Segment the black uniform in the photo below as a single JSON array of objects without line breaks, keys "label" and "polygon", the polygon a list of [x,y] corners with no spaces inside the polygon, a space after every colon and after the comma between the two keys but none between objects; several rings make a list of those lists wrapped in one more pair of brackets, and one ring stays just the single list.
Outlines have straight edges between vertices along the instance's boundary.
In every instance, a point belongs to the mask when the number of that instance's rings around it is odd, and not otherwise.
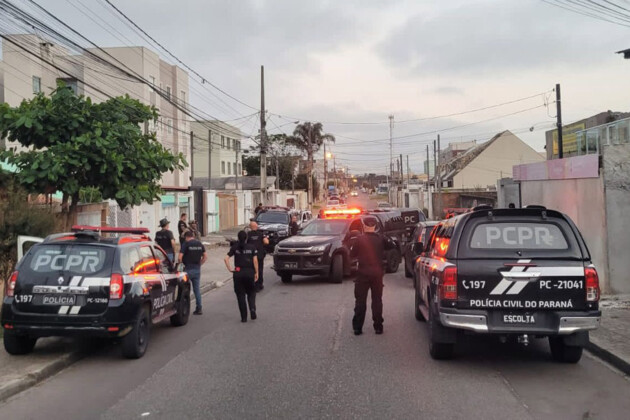
[{"label": "black uniform", "polygon": [[384,249],[386,244],[386,240],[381,234],[375,233],[366,233],[358,238],[354,251],[358,257],[358,262],[359,266],[355,283],[355,314],[352,321],[354,331],[361,331],[365,320],[367,305],[367,299],[368,291],[371,290],[373,324],[376,331],[382,330],[383,320],[382,313],[383,307],[382,303],[383,281],[383,269]]},{"label": "black uniform", "polygon": [[182,245],[185,241],[184,234],[188,227],[187,223],[182,220],[181,219],[178,223],[178,229],[180,242]]},{"label": "black uniform", "polygon": [[174,235],[170,230],[166,229],[162,229],[156,233],[155,238],[155,242],[168,254],[173,255],[174,251],[172,243],[172,240],[174,240]]},{"label": "black uniform", "polygon": [[255,283],[255,269],[253,259],[254,256],[258,256],[258,249],[253,245],[247,244],[241,249],[239,243],[231,247],[228,256],[234,256],[235,267],[233,275],[234,289],[237,299],[242,321],[245,322],[247,319],[247,311],[246,298],[252,315],[252,319],[256,319],[256,309],[255,298],[256,294]]},{"label": "black uniform", "polygon": [[263,281],[264,259],[266,255],[265,247],[263,243],[263,233],[259,230],[249,230],[248,235],[247,244],[253,245],[258,251],[257,255],[258,263],[258,281],[255,287],[259,290],[263,289],[264,286]]},{"label": "black uniform", "polygon": [[291,221],[290,226],[289,224],[290,236],[292,236],[297,235],[299,231],[299,226],[297,222],[295,221]]}]

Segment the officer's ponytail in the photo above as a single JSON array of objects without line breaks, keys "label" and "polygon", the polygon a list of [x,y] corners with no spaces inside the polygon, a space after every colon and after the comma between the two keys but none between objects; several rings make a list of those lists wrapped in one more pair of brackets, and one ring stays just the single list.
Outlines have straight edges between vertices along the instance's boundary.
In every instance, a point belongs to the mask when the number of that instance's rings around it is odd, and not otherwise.
[{"label": "officer's ponytail", "polygon": [[247,237],[247,233],[243,230],[240,230],[238,234],[238,246],[239,250],[243,250],[246,244]]}]

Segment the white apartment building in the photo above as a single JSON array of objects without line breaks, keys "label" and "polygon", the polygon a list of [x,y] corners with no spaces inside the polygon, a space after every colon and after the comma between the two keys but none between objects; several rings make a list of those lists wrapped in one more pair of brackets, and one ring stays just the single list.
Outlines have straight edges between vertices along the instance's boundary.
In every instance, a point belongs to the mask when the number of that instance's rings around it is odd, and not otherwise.
[{"label": "white apartment building", "polygon": [[[100,63],[87,54],[76,55],[35,35],[11,35],[10,40],[27,48],[32,54],[4,39],[2,43],[2,60],[0,64],[0,100],[16,107],[24,99],[29,99],[39,92],[50,93],[57,86],[57,81],[62,80],[77,93],[89,97],[95,102],[101,102],[113,97],[127,95],[145,104],[155,106],[161,116],[157,123],[150,123],[145,129],[156,132],[157,140],[174,153],[183,153],[190,165],[191,159],[189,117],[180,109],[187,109],[189,97],[188,74],[183,70],[160,59],[159,55],[144,47],[124,47],[87,50],[104,60],[150,82],[145,84],[133,77],[125,75],[105,63]],[[190,189],[190,166],[184,170],[165,173],[162,179],[163,190],[184,191]],[[160,90],[167,98],[159,95]]]},{"label": "white apartment building", "polygon": [[194,148],[193,153],[194,179],[203,180],[208,181],[209,178],[231,177],[236,175],[241,176],[243,172],[242,169],[242,149],[241,144],[242,138],[242,134],[239,129],[221,121],[208,120],[204,121],[195,121],[191,123],[191,129],[194,135]]}]

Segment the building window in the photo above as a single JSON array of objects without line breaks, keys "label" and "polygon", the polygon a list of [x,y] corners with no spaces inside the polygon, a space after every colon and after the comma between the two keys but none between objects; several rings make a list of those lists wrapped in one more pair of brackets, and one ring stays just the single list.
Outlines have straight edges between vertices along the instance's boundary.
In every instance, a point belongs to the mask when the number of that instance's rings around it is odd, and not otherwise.
[{"label": "building window", "polygon": [[241,143],[240,140],[235,140],[235,150],[238,152],[240,152]]},{"label": "building window", "polygon": [[231,164],[230,162],[227,162],[227,165],[228,175],[231,175],[232,174],[231,167],[232,169]]},{"label": "building window", "polygon": [[237,164],[235,163],[233,163],[233,170],[235,175],[237,175],[238,174],[237,169]]},{"label": "building window", "polygon": [[152,89],[155,90],[156,86],[156,81],[154,76],[149,76],[149,78],[151,85]]},{"label": "building window", "polygon": [[166,98],[169,102],[171,99],[171,88],[172,87],[168,86],[166,88]]},{"label": "building window", "polygon": [[232,139],[228,138],[227,139],[227,148],[228,150],[231,149],[231,145]]},{"label": "building window", "polygon": [[32,81],[33,93],[35,93],[36,94],[41,92],[41,78],[36,76],[34,76],[32,77]]},{"label": "building window", "polygon": [[186,104],[186,92],[182,90],[180,93],[182,94],[180,95],[182,104]]},{"label": "building window", "polygon": [[242,170],[240,162],[238,165],[238,174],[242,174]]},{"label": "building window", "polygon": [[171,119],[167,119],[167,132],[168,134],[172,134],[173,130],[173,120]]},{"label": "building window", "polygon": [[225,163],[223,160],[221,163],[221,171],[222,175],[225,175]]},{"label": "building window", "polygon": [[224,148],[225,148],[225,138],[222,134],[221,139],[221,147]]},{"label": "building window", "polygon": [[62,83],[68,88],[72,90],[77,96],[78,94],[78,83],[77,79],[73,78],[58,78],[57,81],[58,85],[60,82]]}]

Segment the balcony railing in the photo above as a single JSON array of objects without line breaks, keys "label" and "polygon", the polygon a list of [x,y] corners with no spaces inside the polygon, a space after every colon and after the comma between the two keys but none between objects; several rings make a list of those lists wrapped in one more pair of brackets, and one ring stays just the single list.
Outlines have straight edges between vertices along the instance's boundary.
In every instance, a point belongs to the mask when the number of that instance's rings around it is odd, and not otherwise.
[{"label": "balcony railing", "polygon": [[627,118],[602,125],[579,131],[576,133],[577,149],[577,155],[601,154],[602,146],[614,145],[630,143],[630,118]]}]

